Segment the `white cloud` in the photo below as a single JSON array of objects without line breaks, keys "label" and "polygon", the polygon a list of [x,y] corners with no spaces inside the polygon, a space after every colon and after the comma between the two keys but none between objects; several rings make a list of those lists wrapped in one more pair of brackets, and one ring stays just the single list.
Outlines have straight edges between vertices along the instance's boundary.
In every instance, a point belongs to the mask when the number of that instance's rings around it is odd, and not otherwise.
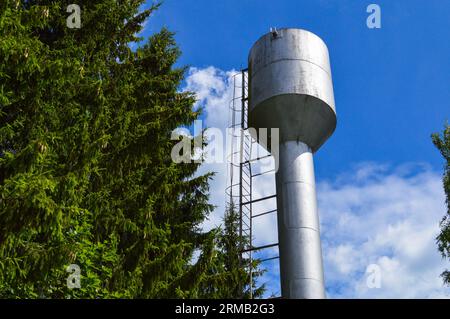
[{"label": "white cloud", "polygon": [[[201,106],[204,110],[204,126],[217,128],[221,129],[225,138],[225,130],[228,126],[229,110],[229,104],[233,96],[233,74],[237,73],[234,71],[225,72],[213,67],[209,67],[203,69],[191,68],[186,79],[186,84],[183,90],[195,92],[197,97],[197,106]],[[227,172],[228,168],[226,163],[209,163],[201,166],[197,174],[202,174],[213,171],[217,173],[210,184],[210,202],[217,207],[204,225],[204,229],[208,230],[221,224],[223,213],[225,209],[225,190],[228,178]]]},{"label": "white cloud", "polygon": [[[436,248],[435,239],[439,229],[438,224],[445,211],[444,200],[440,174],[432,171],[424,165],[406,165],[394,169],[370,163],[361,166],[350,175],[338,178],[338,182],[319,182],[318,193],[322,229],[321,229],[324,251],[325,272],[330,297],[359,298],[415,298],[450,297],[449,290],[443,287],[439,275],[446,266],[445,262],[441,260]],[[377,264],[381,270],[381,287],[377,289],[367,288],[365,269],[371,264]]]},{"label": "white cloud", "polygon": [[[427,298],[450,297],[449,289],[442,286],[442,279],[438,276],[449,263],[441,260],[436,248],[435,239],[438,229],[438,224],[445,211],[443,190],[441,184],[441,175],[423,164],[407,164],[394,168],[384,164],[374,163],[360,163],[354,169],[335,178],[325,181],[317,180],[317,189],[319,205],[327,293],[330,298]],[[233,96],[233,70],[226,72],[213,67],[203,69],[191,68],[186,81],[185,89],[197,92],[198,102],[205,110],[205,121],[207,126],[220,128],[225,133],[229,118],[229,104]],[[228,180],[227,165],[223,164],[206,164],[202,166],[199,173],[214,171],[218,172],[211,184],[211,202],[218,207],[205,224],[206,229],[220,225],[225,203],[225,188]],[[255,221],[255,246],[277,242],[276,223],[276,215],[270,215]],[[274,174],[258,178],[253,198],[271,195],[275,191]],[[272,294],[279,295],[278,270],[277,260],[267,264],[269,271],[261,281],[267,282],[269,288],[268,295]],[[381,287],[369,289],[366,283],[366,268],[371,264],[377,264],[381,272]],[[274,200],[254,207],[256,213],[274,208]],[[272,249],[263,255],[269,257],[277,254],[277,249]]]},{"label": "white cloud", "polygon": [[206,117],[205,120],[208,126],[224,129],[228,126],[229,112],[229,104],[233,97],[233,75],[237,73],[234,69],[226,72],[213,67],[208,67],[203,69],[191,68],[186,79],[186,83],[185,90],[192,91],[196,93],[198,104],[204,108]]}]

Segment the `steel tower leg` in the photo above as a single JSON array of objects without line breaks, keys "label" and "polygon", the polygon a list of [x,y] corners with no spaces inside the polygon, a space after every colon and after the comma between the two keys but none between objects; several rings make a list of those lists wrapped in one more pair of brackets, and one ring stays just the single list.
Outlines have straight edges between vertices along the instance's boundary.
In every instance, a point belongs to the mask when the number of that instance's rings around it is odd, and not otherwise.
[{"label": "steel tower leg", "polygon": [[320,238],[313,159],[313,155],[310,148],[302,142],[288,141],[280,145],[279,154],[279,168],[276,174],[278,215],[278,228],[280,259],[280,269],[282,293],[282,298],[297,299],[318,299],[325,298],[323,267]]}]

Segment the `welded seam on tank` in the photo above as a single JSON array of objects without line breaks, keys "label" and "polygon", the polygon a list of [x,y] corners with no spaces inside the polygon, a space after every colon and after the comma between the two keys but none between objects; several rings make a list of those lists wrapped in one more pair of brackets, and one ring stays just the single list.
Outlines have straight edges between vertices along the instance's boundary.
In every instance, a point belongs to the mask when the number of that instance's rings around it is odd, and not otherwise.
[{"label": "welded seam on tank", "polygon": [[317,281],[323,283],[323,280],[314,278],[306,277],[299,277],[301,278],[297,277],[294,277],[295,280],[302,280],[304,279]]},{"label": "welded seam on tank", "polygon": [[[279,96],[300,95],[306,96],[318,99],[325,103],[331,110],[334,114],[336,117],[335,104],[333,99],[333,104],[330,102],[325,101],[323,98],[311,94],[295,92],[293,93],[281,93],[267,97],[262,100],[257,102],[258,103],[251,103],[249,107],[250,107],[251,112],[253,112],[258,109],[263,109],[264,107],[259,106],[269,100]],[[328,137],[331,136],[336,128],[336,125],[333,130]],[[315,151],[311,152],[315,154]]]},{"label": "welded seam on tank", "polygon": [[318,64],[308,60],[304,59],[295,59],[283,58],[285,59],[280,59],[272,61],[271,62],[264,65],[252,74],[253,78],[254,77],[263,69],[272,64],[282,61],[301,61],[309,63],[314,65],[318,67],[326,73],[330,78],[331,80],[331,75],[328,71]]},{"label": "welded seam on tank", "polygon": [[285,184],[300,183],[305,184],[310,186],[315,187],[315,184],[310,183],[302,181],[286,181],[282,183]]},{"label": "welded seam on tank", "polygon": [[317,232],[321,231],[320,230],[319,228],[317,229],[311,227],[305,226],[293,227],[287,226],[288,229],[307,229]]}]

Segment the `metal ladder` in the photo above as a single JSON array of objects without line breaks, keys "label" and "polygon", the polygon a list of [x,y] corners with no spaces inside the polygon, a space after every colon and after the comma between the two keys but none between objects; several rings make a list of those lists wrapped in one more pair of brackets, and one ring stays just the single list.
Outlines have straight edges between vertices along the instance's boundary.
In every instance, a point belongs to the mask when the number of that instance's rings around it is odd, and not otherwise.
[{"label": "metal ladder", "polygon": [[[241,267],[245,268],[249,274],[250,298],[253,298],[253,252],[273,247],[278,245],[278,243],[269,244],[257,247],[253,246],[253,219],[276,212],[276,209],[256,214],[253,214],[252,207],[254,203],[277,197],[276,194],[256,199],[253,199],[252,193],[253,189],[253,178],[272,172],[268,171],[262,173],[252,174],[252,166],[257,164],[259,160],[270,156],[252,158],[252,154],[253,144],[257,143],[251,136],[248,130],[248,75],[247,68],[238,73],[233,76],[233,98],[230,103],[229,110],[231,114],[229,128],[231,131],[231,148],[228,158],[229,163],[228,178],[229,182],[226,192],[229,205],[238,202],[239,214],[239,235],[247,240],[247,245],[240,247],[241,255]],[[277,256],[259,260],[262,262],[280,258]],[[235,175],[239,179],[235,182]],[[247,263],[242,262],[246,259]]]}]

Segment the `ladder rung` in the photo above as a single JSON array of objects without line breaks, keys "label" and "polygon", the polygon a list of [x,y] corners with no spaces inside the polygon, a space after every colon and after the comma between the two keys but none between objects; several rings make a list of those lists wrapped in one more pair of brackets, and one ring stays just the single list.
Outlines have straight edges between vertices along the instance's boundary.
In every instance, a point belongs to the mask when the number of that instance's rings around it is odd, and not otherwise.
[{"label": "ladder rung", "polygon": [[247,219],[249,223],[251,222],[250,218],[251,219],[250,215],[251,217],[251,211],[249,210],[245,212],[242,212],[242,217],[246,219],[246,221]]},{"label": "ladder rung", "polygon": [[263,213],[262,213],[252,216],[252,218],[254,218],[266,215],[272,213],[276,212],[278,210],[276,209],[268,211],[267,211]]},{"label": "ladder rung", "polygon": [[242,203],[241,205],[246,205],[248,204],[257,202],[272,198],[276,197],[276,193],[275,195],[272,195],[264,197],[254,200]]},{"label": "ladder rung", "polygon": [[241,252],[245,252],[254,251],[270,248],[273,247],[278,246],[278,243],[273,243],[275,244],[263,245],[265,246],[254,247],[247,249],[246,249]]},{"label": "ladder rung", "polygon": [[[245,222],[242,218],[242,223],[245,224],[245,227],[246,225],[249,229],[250,225],[246,223]],[[244,230],[244,229],[243,228],[243,230]]]},{"label": "ladder rung", "polygon": [[243,199],[245,196],[246,198],[246,200],[248,196],[249,198],[251,194],[248,192],[246,194],[242,194]]},{"label": "ladder rung", "polygon": [[262,262],[260,263],[272,260],[279,259],[279,256],[275,256],[277,257],[273,257],[264,259],[260,259],[259,262]]},{"label": "ladder rung", "polygon": [[273,156],[271,155],[266,155],[266,156],[254,158],[255,159],[251,159],[243,163],[244,164],[246,164],[256,161],[269,157]]},{"label": "ladder rung", "polygon": [[244,172],[246,171],[242,170],[243,171],[245,175],[247,175],[248,178],[251,178],[252,176]]},{"label": "ladder rung", "polygon": [[251,212],[249,211],[245,212],[246,213],[242,212],[242,214],[243,218],[244,217],[248,220],[251,218],[250,215]]},{"label": "ladder rung", "polygon": [[[240,185],[242,189],[246,190],[248,193],[249,191],[245,186],[245,184],[241,183],[241,185]],[[250,184],[248,183],[247,184],[250,188]],[[246,180],[244,179],[243,179],[244,181]]]},{"label": "ladder rung", "polygon": [[260,173],[252,175],[252,177],[255,177],[263,175],[268,173],[275,172],[275,169],[271,169],[273,170],[270,170]]}]

